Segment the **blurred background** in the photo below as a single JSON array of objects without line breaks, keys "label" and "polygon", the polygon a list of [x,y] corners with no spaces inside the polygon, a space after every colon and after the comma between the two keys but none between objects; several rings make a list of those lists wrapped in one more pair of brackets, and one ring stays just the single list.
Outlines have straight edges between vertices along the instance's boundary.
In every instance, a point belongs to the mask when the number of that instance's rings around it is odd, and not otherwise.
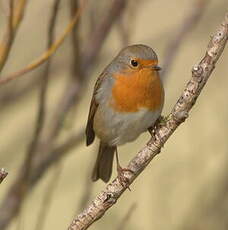
[{"label": "blurred background", "polygon": [[[0,168],[3,167],[10,173],[0,185],[0,230],[28,230],[67,229],[73,217],[83,209],[105,186],[104,182],[91,183],[90,176],[96,156],[98,142],[89,147],[85,146],[84,130],[86,123],[93,86],[99,74],[124,45],[140,43],[151,46],[159,55],[159,65],[163,68],[162,77],[164,82],[166,95],[163,114],[168,115],[191,75],[191,69],[203,56],[210,38],[222,21],[228,8],[227,0],[175,0],[171,1],[159,0],[113,0],[85,1],[69,0],[65,1],[51,0],[28,1],[24,0],[0,0],[0,79],[7,78],[19,70],[24,70],[29,72],[8,83],[0,85]],[[91,230],[111,229],[118,230],[128,229],[187,230],[224,230],[228,229],[228,140],[228,109],[227,102],[228,66],[228,53],[225,49],[211,77],[186,121],[174,134],[159,154],[131,186],[131,192],[126,191],[116,204],[98,221],[91,226]],[[146,132],[136,141],[119,148],[120,161],[124,167],[151,137]],[[64,42],[59,45],[55,53],[41,65],[37,65],[31,70],[29,64],[39,59],[55,41],[62,37],[69,23],[79,14],[80,17],[73,29],[68,28]],[[113,178],[117,175],[114,169]]]}]

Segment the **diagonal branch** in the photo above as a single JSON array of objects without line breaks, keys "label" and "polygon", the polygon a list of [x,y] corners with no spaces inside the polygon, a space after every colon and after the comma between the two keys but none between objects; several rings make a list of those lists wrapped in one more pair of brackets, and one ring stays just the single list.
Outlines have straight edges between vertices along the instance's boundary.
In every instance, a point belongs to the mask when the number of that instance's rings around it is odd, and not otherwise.
[{"label": "diagonal branch", "polygon": [[0,168],[0,185],[4,179],[5,179],[8,174],[5,170],[4,168]]},{"label": "diagonal branch", "polygon": [[[143,149],[141,149],[138,153],[130,162],[127,167],[130,171],[125,172],[125,176],[128,182],[126,182],[123,187],[117,177],[110,183],[106,187],[102,192],[100,192],[87,208],[73,220],[68,229],[71,230],[84,230],[86,229],[97,220],[103,216],[108,209],[114,205],[122,194],[139,175],[156,155],[160,153],[161,149],[169,138],[180,124],[184,122],[197,99],[201,91],[206,83],[212,72],[218,59],[224,50],[228,37],[228,14],[227,14],[224,21],[212,37],[207,48],[205,55],[198,65],[194,66],[192,70],[192,76],[190,80],[187,84],[184,90],[171,112],[166,119],[158,124],[154,131],[154,135]],[[131,170],[134,173],[130,173]]]}]

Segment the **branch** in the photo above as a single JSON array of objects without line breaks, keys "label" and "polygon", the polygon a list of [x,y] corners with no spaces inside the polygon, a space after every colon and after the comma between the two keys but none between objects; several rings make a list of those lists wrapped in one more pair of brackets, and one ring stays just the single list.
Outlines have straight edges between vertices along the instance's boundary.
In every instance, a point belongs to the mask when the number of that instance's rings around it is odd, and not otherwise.
[{"label": "branch", "polygon": [[218,59],[222,53],[228,38],[228,15],[226,15],[225,20],[211,39],[208,46],[204,57],[199,64],[193,67],[192,72],[192,76],[186,87],[171,112],[166,119],[158,124],[154,131],[154,136],[149,141],[145,147],[139,151],[137,155],[130,161],[127,168],[134,173],[125,172],[125,176],[128,182],[122,186],[117,177],[106,186],[105,190],[99,193],[89,206],[80,214],[74,219],[68,229],[71,230],[85,230],[93,223],[104,215],[107,210],[114,205],[122,194],[145,168],[156,155],[160,153],[161,149],[169,138],[180,124],[183,123],[188,116],[189,112],[195,103],[202,89],[206,83],[213,70]]},{"label": "branch", "polygon": [[[32,139],[27,152],[26,159],[22,168],[26,168],[27,170],[25,174],[26,176],[27,174],[27,180],[24,178],[21,182],[21,184],[27,183],[25,182],[28,181],[32,165],[33,161],[32,161],[36,152],[37,147],[40,140],[41,133],[44,127],[44,123],[46,115],[45,110],[46,102],[47,88],[48,90],[49,74],[50,66],[51,62],[49,61],[52,59],[48,59],[44,73],[42,77],[39,99],[38,112],[36,120],[36,125]],[[58,13],[59,3],[60,5],[60,0],[55,0],[54,3],[52,13],[50,20],[48,32],[47,47],[48,48],[50,48],[54,38],[54,30]]]},{"label": "branch", "polygon": [[27,0],[19,0],[17,4],[15,6],[14,0],[10,0],[9,3],[9,12],[7,29],[2,41],[0,43],[0,73],[7,60],[12,44],[16,34],[16,32],[22,20]]},{"label": "branch", "polygon": [[4,179],[5,179],[8,174],[3,167],[2,169],[1,167],[0,172],[0,185]]},{"label": "branch", "polygon": [[59,39],[56,40],[50,47],[50,48],[45,51],[38,59],[27,65],[27,66],[20,70],[10,74],[0,80],[0,85],[6,84],[7,83],[17,78],[18,78],[31,71],[38,67],[50,58],[57,50],[61,45],[65,39],[72,30],[76,24],[78,20],[84,9],[86,0],[85,2],[85,0],[82,2],[84,3],[82,7],[77,10],[71,21],[67,26],[65,30]]},{"label": "branch", "polygon": [[[30,143],[27,150],[26,156],[20,171],[20,174],[17,179],[16,182],[17,187],[14,187],[15,191],[19,191],[23,190],[23,192],[19,193],[18,192],[17,201],[18,201],[17,205],[17,209],[20,210],[20,208],[28,190],[29,190],[29,184],[31,172],[33,169],[33,165],[35,157],[37,153],[37,149],[41,134],[44,127],[45,116],[46,97],[48,87],[49,73],[50,66],[51,62],[50,63],[51,59],[48,59],[47,63],[41,83],[39,98],[38,112],[37,117],[35,123],[35,129]],[[58,13],[59,3],[60,5],[60,0],[55,0],[53,6],[52,14],[50,18],[49,28],[48,31],[47,47],[48,49],[51,45],[53,41],[54,35],[54,30]],[[42,227],[42,221],[39,221]]]}]

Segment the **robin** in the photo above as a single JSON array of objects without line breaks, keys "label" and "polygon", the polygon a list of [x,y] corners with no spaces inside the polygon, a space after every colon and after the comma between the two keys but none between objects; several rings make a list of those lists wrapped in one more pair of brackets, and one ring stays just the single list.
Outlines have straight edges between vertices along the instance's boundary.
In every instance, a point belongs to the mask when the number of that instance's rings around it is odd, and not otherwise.
[{"label": "robin", "polygon": [[86,142],[87,146],[93,143],[96,135],[100,140],[99,150],[92,176],[93,181],[100,179],[107,183],[111,177],[114,153],[116,153],[118,177],[119,179],[123,178],[123,171],[127,169],[120,167],[117,150],[117,146],[133,141],[142,133],[153,127],[157,119],[160,117],[164,101],[164,89],[159,74],[160,67],[158,65],[158,59],[156,54],[153,49],[145,45],[140,44],[129,46],[121,50],[117,56],[113,60],[104,70],[97,80],[95,85],[90,107],[86,130]]}]

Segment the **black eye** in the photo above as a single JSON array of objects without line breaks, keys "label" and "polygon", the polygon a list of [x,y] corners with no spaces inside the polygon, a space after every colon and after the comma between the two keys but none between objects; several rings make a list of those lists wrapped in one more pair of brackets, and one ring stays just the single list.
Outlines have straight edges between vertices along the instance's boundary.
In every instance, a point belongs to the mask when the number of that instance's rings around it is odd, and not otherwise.
[{"label": "black eye", "polygon": [[138,66],[138,62],[137,61],[133,59],[132,61],[131,59],[131,64],[133,67],[137,67]]}]

